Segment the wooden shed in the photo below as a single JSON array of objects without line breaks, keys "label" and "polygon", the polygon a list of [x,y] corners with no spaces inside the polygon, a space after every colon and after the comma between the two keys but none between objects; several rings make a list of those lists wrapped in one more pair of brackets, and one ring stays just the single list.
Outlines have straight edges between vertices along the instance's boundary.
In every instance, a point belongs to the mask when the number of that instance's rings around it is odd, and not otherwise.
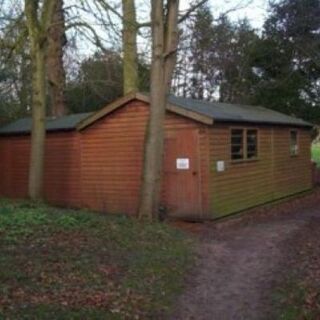
[{"label": "wooden shed", "polygon": [[[162,205],[170,217],[203,219],[220,217],[304,191],[312,188],[312,170],[310,150],[311,140],[311,125],[303,120],[288,116],[262,107],[205,102],[196,100],[171,96],[168,103],[165,124],[165,142],[164,165],[162,184]],[[110,104],[96,113],[72,115],[56,119],[48,119],[45,158],[44,196],[47,201],[53,204],[74,207],[84,207],[108,213],[123,213],[135,215],[137,211],[141,179],[145,130],[149,111],[149,100],[147,96],[138,93],[126,96]],[[22,119],[0,129],[0,195],[7,197],[22,198],[27,197],[31,119]]]}]

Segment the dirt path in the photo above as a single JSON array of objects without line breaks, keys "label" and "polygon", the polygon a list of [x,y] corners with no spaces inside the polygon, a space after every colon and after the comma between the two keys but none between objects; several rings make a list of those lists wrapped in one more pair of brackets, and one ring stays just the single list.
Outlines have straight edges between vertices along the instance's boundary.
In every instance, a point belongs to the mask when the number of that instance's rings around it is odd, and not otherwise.
[{"label": "dirt path", "polygon": [[243,218],[236,222],[218,228],[213,224],[204,224],[197,233],[201,238],[197,254],[197,261],[196,266],[189,277],[184,294],[179,298],[176,309],[170,319],[181,320],[193,319],[199,320],[260,319],[275,319],[272,315],[274,298],[273,289],[285,270],[284,266],[286,258],[295,242],[295,237],[311,220],[320,218],[320,192],[299,200],[273,208],[261,215],[253,215]]}]

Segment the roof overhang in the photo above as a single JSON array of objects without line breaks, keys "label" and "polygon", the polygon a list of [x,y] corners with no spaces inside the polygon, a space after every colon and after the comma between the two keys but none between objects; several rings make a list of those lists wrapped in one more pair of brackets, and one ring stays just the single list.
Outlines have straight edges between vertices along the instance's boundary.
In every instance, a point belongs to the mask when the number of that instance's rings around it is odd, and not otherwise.
[{"label": "roof overhang", "polygon": [[[150,103],[150,99],[148,96],[141,93],[130,93],[122,97],[121,97],[87,118],[83,120],[77,125],[76,129],[80,131],[88,127],[100,119],[111,113],[117,109],[121,107],[134,100],[138,100],[144,102],[148,104]],[[193,111],[188,110],[179,106],[173,105],[175,104],[167,103],[166,110],[201,123],[209,125],[212,125],[214,121],[211,117],[206,116]]]}]

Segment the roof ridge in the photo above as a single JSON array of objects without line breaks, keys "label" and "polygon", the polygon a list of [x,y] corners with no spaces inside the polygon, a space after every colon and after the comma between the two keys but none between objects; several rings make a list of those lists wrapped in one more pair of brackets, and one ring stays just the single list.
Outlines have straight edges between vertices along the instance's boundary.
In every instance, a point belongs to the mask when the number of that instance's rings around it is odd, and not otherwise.
[{"label": "roof ridge", "polygon": [[[170,94],[168,99],[167,110],[176,114],[210,125],[215,122],[246,123],[267,124],[293,126],[312,127],[313,125],[299,118],[285,114],[273,109],[270,109],[260,105],[256,106],[252,105],[226,103],[222,102],[217,102],[177,96]],[[46,131],[69,130],[81,130],[89,126],[102,117],[103,117],[133,100],[139,100],[149,104],[150,100],[146,95],[134,92],[118,99],[96,112],[75,113],[56,118],[51,121],[46,120]],[[26,118],[21,118],[0,128],[0,134],[31,133],[31,117]]]},{"label": "roof ridge", "polygon": [[299,126],[307,126],[312,127],[313,125],[302,119],[295,116],[286,114],[276,110],[260,105],[240,104],[236,104],[223,102],[202,100],[189,97],[181,97],[174,95],[169,95],[169,102],[178,106],[212,117],[214,121],[233,122],[246,122],[284,125]]}]

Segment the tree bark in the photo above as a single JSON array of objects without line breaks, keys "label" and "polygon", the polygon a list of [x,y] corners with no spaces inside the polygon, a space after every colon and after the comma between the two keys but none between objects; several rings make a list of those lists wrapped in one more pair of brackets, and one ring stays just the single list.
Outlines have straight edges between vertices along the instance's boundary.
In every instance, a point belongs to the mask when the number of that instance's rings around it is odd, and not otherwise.
[{"label": "tree bark", "polygon": [[36,200],[41,199],[42,195],[44,155],[45,131],[45,107],[46,103],[45,74],[45,53],[43,49],[44,48],[32,49],[32,54],[34,66],[32,67],[33,91],[32,98],[32,121],[31,148],[31,152],[29,176],[29,195],[31,199]]},{"label": "tree bark", "polygon": [[29,53],[28,53],[24,51],[20,53],[21,57],[21,62],[19,70],[19,81],[21,85],[18,91],[19,109],[19,114],[24,115],[25,115],[27,110],[31,107],[31,91],[32,85],[30,82],[30,78],[32,82],[32,77],[30,77],[30,73],[32,72],[30,65],[30,58]]},{"label": "tree bark", "polygon": [[46,98],[46,54],[48,35],[48,29],[51,23],[53,14],[55,9],[56,0],[45,0],[40,6],[40,1],[30,0],[25,0],[25,6],[26,22],[31,45],[32,75],[32,121],[31,144],[31,149],[29,173],[29,197],[33,200],[40,200],[42,197],[43,174],[44,154],[45,132]]},{"label": "tree bark", "polygon": [[[151,78],[150,107],[150,112],[145,139],[144,163],[139,210],[138,214],[141,219],[146,218],[150,220],[158,218],[161,189],[161,183],[164,143],[164,123],[166,106],[176,57],[177,44],[178,12],[179,0],[168,0],[167,7],[165,11],[163,0],[152,0],[152,55]],[[165,17],[164,11],[168,12]]]},{"label": "tree bark", "polygon": [[137,35],[138,27],[136,19],[136,13],[135,4],[134,0],[122,0],[123,16],[123,76],[123,87],[124,95],[128,94],[129,92],[138,91],[139,87],[138,68],[137,45]]},{"label": "tree bark", "polygon": [[59,117],[65,115],[67,112],[65,97],[65,89],[66,79],[63,61],[63,57],[64,47],[66,44],[65,25],[65,21],[63,7],[63,0],[56,0],[57,4],[55,10],[52,23],[49,30],[48,44],[47,63],[48,76],[50,100],[50,112],[51,116]]}]

